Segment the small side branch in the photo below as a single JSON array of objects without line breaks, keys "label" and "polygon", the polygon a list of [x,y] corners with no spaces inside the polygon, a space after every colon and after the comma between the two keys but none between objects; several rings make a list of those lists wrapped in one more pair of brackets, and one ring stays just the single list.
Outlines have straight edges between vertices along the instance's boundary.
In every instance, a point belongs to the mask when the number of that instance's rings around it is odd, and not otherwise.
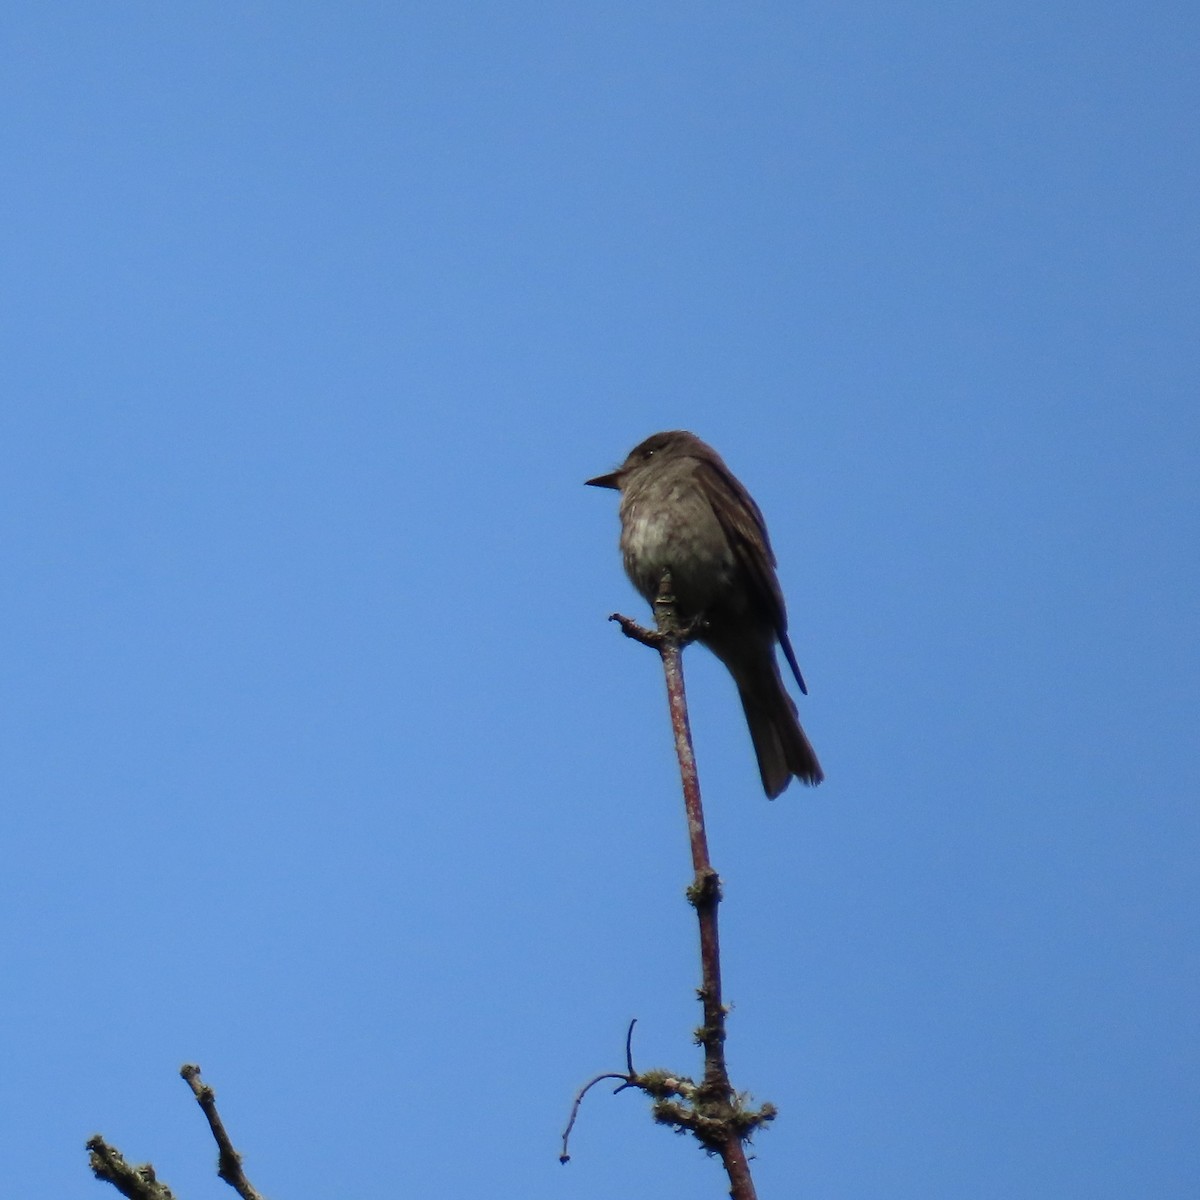
[{"label": "small side branch", "polygon": [[569,1144],[569,1138],[577,1119],[584,1098],[593,1086],[607,1079],[615,1079],[621,1081],[620,1085],[614,1090],[614,1094],[629,1086],[633,1086],[631,1076],[616,1072],[606,1072],[595,1076],[579,1090],[575,1097],[568,1122],[562,1136],[562,1150],[559,1161],[564,1164],[570,1161]]},{"label": "small side branch", "polygon": [[614,1089],[614,1095],[629,1087],[637,1086],[637,1077],[633,1066],[632,1049],[632,1037],[637,1018],[632,1018],[628,1027],[626,1039],[626,1073],[612,1072],[601,1073],[593,1078],[577,1092],[571,1110],[569,1119],[562,1136],[562,1150],[559,1161],[564,1164],[570,1161],[569,1146],[569,1138],[578,1116],[584,1098],[593,1086],[607,1079],[615,1079],[621,1081],[618,1087]]},{"label": "small side branch", "polygon": [[[689,1077],[661,1069],[639,1072],[633,1066],[631,1039],[635,1021],[631,1021],[626,1040],[627,1072],[603,1072],[590,1079],[576,1094],[562,1139],[561,1163],[570,1162],[569,1140],[585,1097],[592,1088],[606,1080],[618,1080],[613,1094],[632,1088],[642,1091],[652,1100],[652,1116],[656,1122],[670,1127],[679,1133],[691,1133],[708,1153],[726,1158],[726,1145],[732,1132],[741,1142],[748,1140],[757,1128],[775,1118],[775,1108],[767,1103],[756,1111],[745,1106],[745,1097],[733,1095],[725,1106],[714,1105],[703,1082],[699,1084]],[[754,1193],[747,1166],[743,1173],[745,1180],[729,1193],[735,1200],[752,1200]],[[729,1173],[732,1184],[738,1176],[736,1164]]]},{"label": "small side branch", "polygon": [[242,1200],[265,1200],[250,1183],[243,1170],[241,1156],[233,1146],[216,1107],[214,1090],[200,1079],[200,1066],[186,1063],[180,1070],[180,1075],[190,1086],[207,1120],[219,1151],[218,1174],[221,1179],[236,1190]]},{"label": "small side branch", "polygon": [[700,617],[680,627],[675,632],[665,632],[661,629],[650,630],[633,619],[620,613],[611,613],[608,619],[618,624],[625,636],[642,644],[661,651],[664,644],[672,639],[682,648],[694,641],[706,623]]}]

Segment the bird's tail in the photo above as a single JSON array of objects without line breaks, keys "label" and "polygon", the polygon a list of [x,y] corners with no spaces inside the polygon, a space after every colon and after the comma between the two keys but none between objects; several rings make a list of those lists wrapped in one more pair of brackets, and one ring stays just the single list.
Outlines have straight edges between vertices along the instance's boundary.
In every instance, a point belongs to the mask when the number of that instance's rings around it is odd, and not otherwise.
[{"label": "bird's tail", "polygon": [[784,686],[773,655],[764,661],[762,667],[750,673],[740,670],[734,673],[756,755],[764,789],[769,798],[774,799],[787,787],[793,776],[805,784],[814,786],[823,780],[824,775],[812,746],[799,722],[796,707]]}]

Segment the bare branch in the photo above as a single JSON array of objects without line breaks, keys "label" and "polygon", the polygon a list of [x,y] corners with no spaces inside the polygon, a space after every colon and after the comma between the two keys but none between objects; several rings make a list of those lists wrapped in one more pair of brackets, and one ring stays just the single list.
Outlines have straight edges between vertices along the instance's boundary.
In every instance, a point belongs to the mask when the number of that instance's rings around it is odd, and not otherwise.
[{"label": "bare branch", "polygon": [[630,1079],[621,1073],[613,1072],[606,1072],[595,1076],[578,1091],[575,1098],[567,1125],[562,1136],[563,1146],[559,1161],[564,1164],[570,1161],[570,1155],[568,1151],[569,1138],[577,1118],[583,1100],[587,1093],[593,1086],[607,1079],[614,1079],[621,1080],[622,1084],[616,1091],[630,1085]]},{"label": "bare branch", "polygon": [[769,1103],[755,1110],[731,1087],[725,1057],[726,1009],[723,1003],[717,913],[721,897],[720,879],[710,863],[698,777],[690,729],[682,667],[682,651],[703,625],[699,621],[683,624],[678,620],[669,572],[664,572],[653,605],[657,629],[650,631],[621,614],[611,614],[626,636],[658,651],[663,664],[674,739],[680,771],[694,877],[686,894],[698,917],[702,982],[698,992],[705,1020],[695,1035],[704,1052],[704,1076],[699,1083],[666,1071],[635,1072],[632,1056],[632,1021],[626,1039],[627,1074],[605,1073],[590,1081],[576,1097],[565,1134],[561,1161],[568,1162],[567,1141],[586,1091],[602,1079],[621,1079],[617,1092],[634,1086],[653,1098],[653,1118],[679,1132],[690,1132],[710,1154],[720,1155],[729,1180],[731,1200],[757,1200],[744,1146],[756,1129],[774,1119],[777,1110]]},{"label": "bare branch", "polygon": [[265,1200],[249,1182],[242,1167],[242,1158],[233,1146],[216,1107],[214,1089],[201,1081],[199,1065],[185,1064],[180,1071],[180,1075],[190,1086],[208,1122],[219,1151],[218,1176],[237,1191],[242,1200]]},{"label": "bare branch", "polygon": [[86,1144],[89,1154],[89,1164],[97,1179],[111,1184],[124,1196],[132,1200],[174,1200],[173,1194],[167,1185],[158,1181],[153,1166],[148,1163],[137,1166],[130,1166],[117,1149],[106,1142],[98,1133],[90,1138]]}]

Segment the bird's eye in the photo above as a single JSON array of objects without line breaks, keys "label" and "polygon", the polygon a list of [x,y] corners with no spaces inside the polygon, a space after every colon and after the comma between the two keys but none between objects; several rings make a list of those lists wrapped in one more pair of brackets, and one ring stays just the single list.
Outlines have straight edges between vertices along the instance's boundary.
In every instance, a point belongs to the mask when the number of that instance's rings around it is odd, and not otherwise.
[{"label": "bird's eye", "polygon": [[648,448],[643,453],[643,457],[647,459],[651,458],[655,453],[655,448]]}]

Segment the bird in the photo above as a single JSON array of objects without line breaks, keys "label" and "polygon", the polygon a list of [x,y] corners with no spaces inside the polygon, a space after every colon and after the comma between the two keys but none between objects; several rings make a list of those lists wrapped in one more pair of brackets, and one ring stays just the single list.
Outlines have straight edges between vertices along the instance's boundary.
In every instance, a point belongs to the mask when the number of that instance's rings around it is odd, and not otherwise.
[{"label": "bird", "polygon": [[808,691],[788,635],[786,608],[763,515],[754,500],[713,448],[689,431],[675,430],[653,434],[635,447],[617,470],[585,481],[587,485],[620,491],[620,545],[625,571],[635,588],[652,604],[667,570],[681,623],[696,623],[696,640],[710,649],[729,671],[738,690],[766,795],[774,800],[796,779],[813,787],[825,779],[820,763],[799,721],[797,708],[785,687],[774,649],[779,644],[803,695]]}]

